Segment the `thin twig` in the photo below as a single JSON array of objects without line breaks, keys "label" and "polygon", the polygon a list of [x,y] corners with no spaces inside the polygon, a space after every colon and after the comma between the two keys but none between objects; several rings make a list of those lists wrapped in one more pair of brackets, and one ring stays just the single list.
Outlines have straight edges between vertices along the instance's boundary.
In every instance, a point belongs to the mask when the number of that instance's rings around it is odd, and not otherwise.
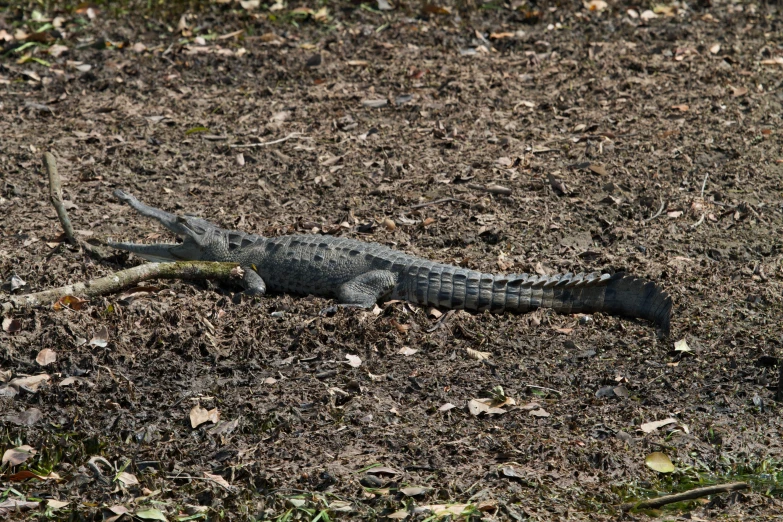
[{"label": "thin twig", "polygon": [[447,197],[449,198],[444,198],[414,205],[410,206],[411,209],[416,209],[434,205],[450,202],[456,202],[462,204],[468,204],[467,202],[456,198]]},{"label": "thin twig", "polygon": [[141,265],[90,281],[77,283],[26,295],[10,296],[9,300],[1,305],[0,309],[5,313],[9,312],[15,308],[28,308],[50,304],[67,295],[80,296],[89,298],[114,293],[136,285],[140,282],[152,279],[178,279],[201,280],[209,278],[214,278],[223,281],[227,281],[234,277],[232,272],[237,263],[223,263],[196,261],[183,261],[172,263],[149,263]]},{"label": "thin twig", "polygon": [[498,185],[487,185],[487,186],[476,184],[467,184],[468,188],[476,190],[480,190],[496,194],[505,195],[512,195],[512,189]]},{"label": "thin twig", "polygon": [[626,503],[621,505],[621,510],[625,512],[634,509],[655,509],[673,503],[700,498],[711,495],[747,489],[750,487],[748,483],[741,482],[698,488],[686,492],[664,496],[639,502]]},{"label": "thin twig", "polygon": [[704,221],[705,217],[705,215],[703,212],[699,220],[690,227],[694,229],[701,225]]},{"label": "thin twig", "polygon": [[563,394],[564,393],[558,390],[546,387],[536,385],[528,384],[523,384],[522,386],[529,388],[541,389],[542,390],[550,391],[562,396]]},{"label": "thin twig", "polygon": [[293,132],[283,138],[267,142],[256,143],[248,144],[236,144],[230,145],[230,148],[247,148],[262,147],[280,143],[287,141],[287,140],[301,137],[301,133]]},{"label": "thin twig", "polygon": [[644,220],[644,222],[649,222],[655,219],[661,215],[664,209],[665,205],[663,198],[662,198],[661,202],[661,206],[657,213],[652,216],[649,218]]},{"label": "thin twig", "polygon": [[709,175],[709,171],[706,172],[701,189],[700,196],[700,198],[703,198],[706,185]]},{"label": "thin twig", "polygon": [[61,180],[57,170],[56,159],[50,152],[45,152],[43,158],[43,163],[48,176],[50,200],[55,209],[67,240],[71,245],[76,245],[77,242],[74,236],[74,231],[68,215],[63,203]]},{"label": "thin twig", "polygon": [[645,389],[653,383],[664,376],[665,375],[665,371],[658,376],[649,381],[645,384],[640,387],[640,391]]}]

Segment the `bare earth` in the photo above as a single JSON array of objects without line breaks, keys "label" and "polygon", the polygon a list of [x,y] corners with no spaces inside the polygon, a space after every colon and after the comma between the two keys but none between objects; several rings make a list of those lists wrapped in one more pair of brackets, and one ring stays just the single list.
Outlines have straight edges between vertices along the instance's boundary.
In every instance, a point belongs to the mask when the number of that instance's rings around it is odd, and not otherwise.
[{"label": "bare earth", "polygon": [[[614,2],[593,12],[577,1],[554,8],[500,3],[424,10],[417,1],[383,12],[349,3],[329,5],[328,13],[243,9],[238,3],[204,5],[188,14],[107,9],[41,12],[45,19],[63,16],[61,39],[17,51],[20,41],[5,41],[0,73],[0,303],[9,294],[12,274],[28,283],[14,293],[41,290],[107,275],[142,261],[110,250],[102,261],[63,243],[40,160],[46,150],[56,155],[71,219],[80,239],[171,240],[165,231],[110,197],[120,187],[165,210],[198,214],[223,226],[262,234],[325,233],[373,241],[432,259],[492,272],[626,271],[661,283],[675,299],[671,337],[662,340],[649,323],[596,314],[589,319],[540,311],[522,316],[444,313],[395,302],[373,311],[344,310],[320,316],[331,300],[286,295],[246,298],[234,287],[174,281],[149,282],[131,292],[91,300],[78,310],[45,307],[8,313],[0,337],[0,411],[3,451],[27,444],[38,452],[21,465],[0,467],[0,500],[69,501],[51,517],[99,519],[121,512],[232,520],[382,519],[387,515],[423,520],[451,503],[464,518],[494,520],[645,520],[662,512],[620,514],[620,504],[715,483],[747,481],[751,489],[665,508],[665,519],[769,520],[783,512],[783,424],[776,392],[783,308],[783,153],[781,149],[783,70],[780,6],[712,0],[641,16],[646,7]],[[514,402],[495,414],[474,415],[467,404],[499,386]],[[30,5],[0,7],[0,32],[33,27]],[[644,464],[653,451],[669,456],[677,470],[662,475]],[[191,427],[193,407],[216,409],[220,420]],[[33,390],[2,382],[46,373],[51,378]],[[55,362],[36,363],[42,349],[55,351]],[[670,423],[646,433],[642,424],[672,418]],[[47,503],[14,517],[44,516]],[[69,48],[56,58],[45,51],[53,43]],[[20,473],[26,469],[49,478],[42,481]],[[674,350],[683,339],[689,351]]]}]

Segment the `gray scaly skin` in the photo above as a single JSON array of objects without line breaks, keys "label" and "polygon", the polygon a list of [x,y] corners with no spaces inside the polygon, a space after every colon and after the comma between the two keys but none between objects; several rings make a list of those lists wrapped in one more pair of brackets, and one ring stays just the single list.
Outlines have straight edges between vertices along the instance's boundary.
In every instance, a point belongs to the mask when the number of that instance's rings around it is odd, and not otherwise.
[{"label": "gray scaly skin", "polygon": [[525,312],[544,307],[563,313],[586,313],[599,312],[647,319],[657,325],[666,336],[669,332],[672,299],[654,283],[620,273],[612,275],[595,273],[540,276],[525,274],[494,275],[434,262],[379,245],[346,238],[317,235],[293,235],[270,238],[220,228],[204,220],[190,216],[179,216],[145,205],[121,190],[115,190],[114,195],[145,216],[156,219],[172,232],[184,238],[183,243],[149,245],[108,241],[109,246],[131,252],[151,261],[175,261],[179,260],[236,262],[244,269],[243,284],[249,294],[262,295],[267,290],[336,298],[342,306],[370,307],[385,299],[397,299],[447,309],[462,309],[473,312]]}]

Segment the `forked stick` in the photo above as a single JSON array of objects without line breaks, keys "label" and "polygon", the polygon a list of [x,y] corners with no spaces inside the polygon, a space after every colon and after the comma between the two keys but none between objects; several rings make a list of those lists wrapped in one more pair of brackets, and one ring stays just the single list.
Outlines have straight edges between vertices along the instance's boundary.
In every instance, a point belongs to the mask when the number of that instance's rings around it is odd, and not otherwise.
[{"label": "forked stick", "polygon": [[61,178],[58,173],[55,156],[49,152],[45,152],[43,158],[43,162],[49,181],[49,186],[50,200],[54,207],[68,242],[72,245],[78,245],[84,250],[99,258],[107,257],[105,253],[101,248],[79,240],[74,236],[74,230],[63,202]]}]

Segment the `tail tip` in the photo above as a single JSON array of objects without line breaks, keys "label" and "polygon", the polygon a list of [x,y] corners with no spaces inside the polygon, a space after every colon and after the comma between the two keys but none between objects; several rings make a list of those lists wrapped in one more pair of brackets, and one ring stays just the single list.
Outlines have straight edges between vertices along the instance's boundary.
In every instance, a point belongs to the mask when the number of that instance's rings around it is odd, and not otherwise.
[{"label": "tail tip", "polygon": [[609,281],[615,291],[612,295],[611,310],[621,315],[627,315],[648,320],[655,325],[656,329],[665,337],[669,337],[671,324],[671,314],[673,302],[671,296],[655,282],[627,275],[622,272],[618,272],[612,276]]},{"label": "tail tip", "polygon": [[666,293],[662,291],[662,295],[665,296],[664,305],[657,315],[654,321],[664,337],[668,337],[670,333],[671,319],[671,312],[673,304],[672,298]]}]

